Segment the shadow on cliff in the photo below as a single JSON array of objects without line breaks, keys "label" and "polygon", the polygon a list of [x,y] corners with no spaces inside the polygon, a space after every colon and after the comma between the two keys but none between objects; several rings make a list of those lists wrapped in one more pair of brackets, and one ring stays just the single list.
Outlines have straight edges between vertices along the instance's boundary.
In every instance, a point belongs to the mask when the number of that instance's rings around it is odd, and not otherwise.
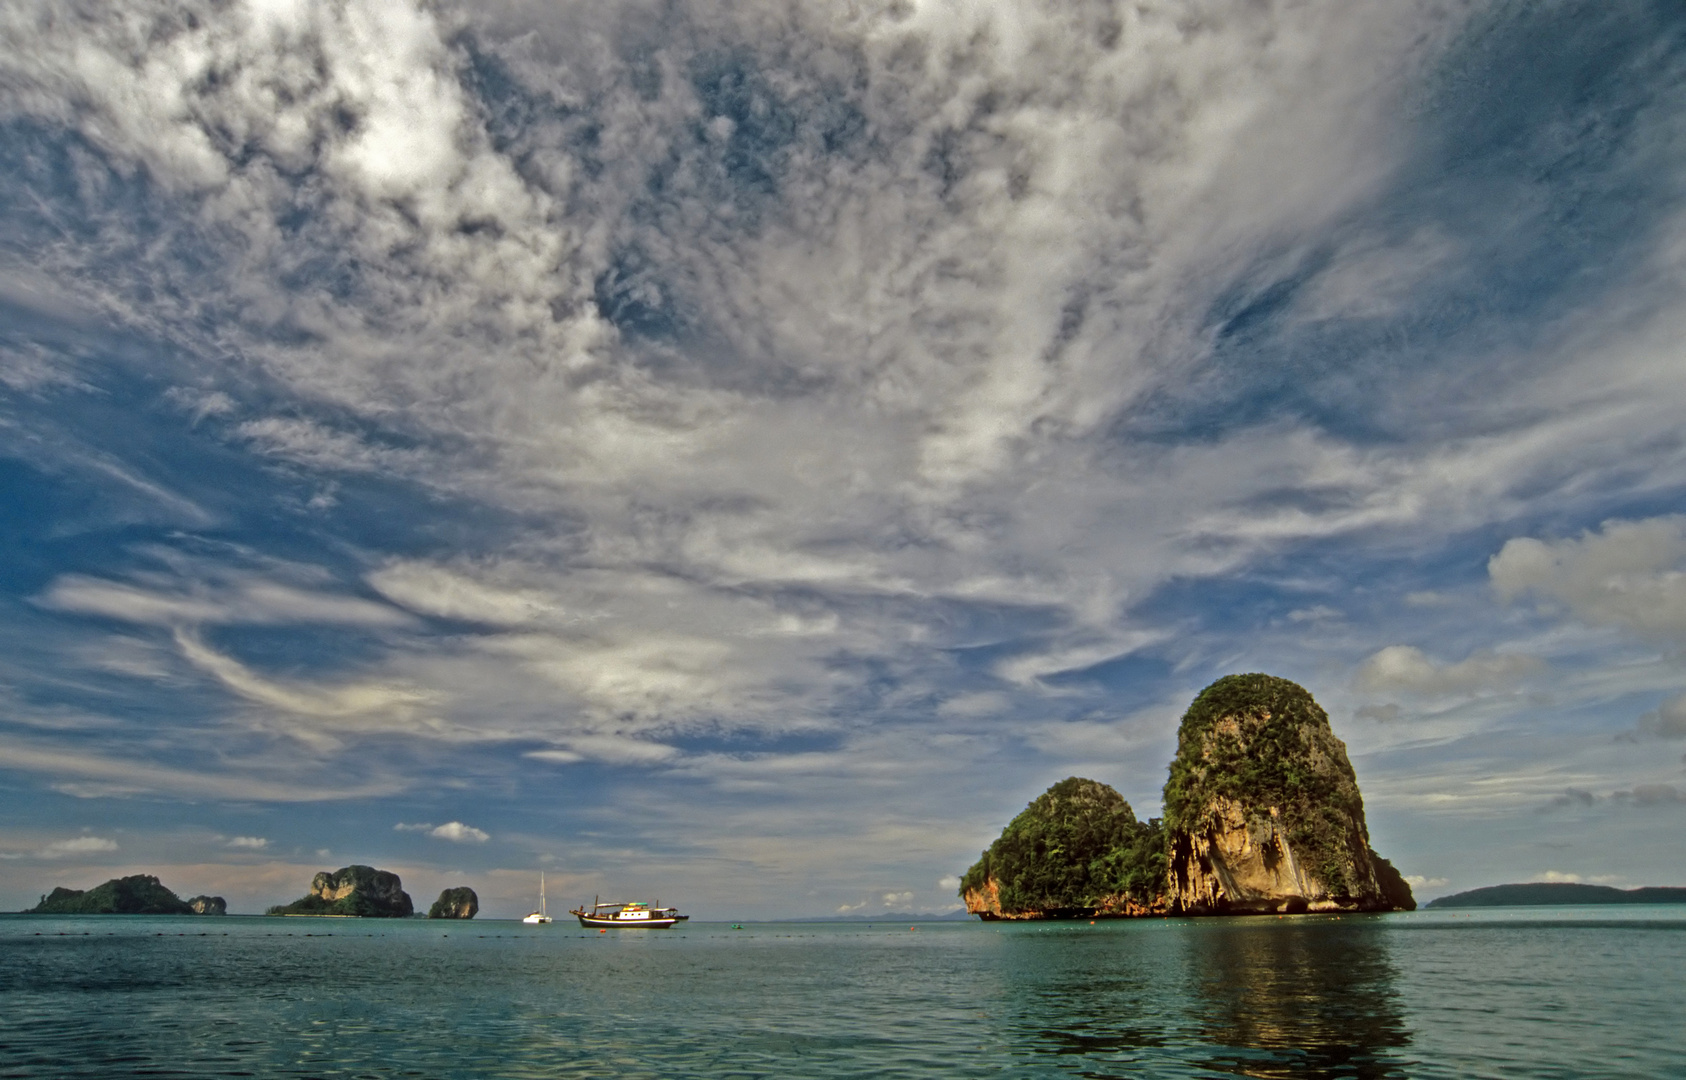
[{"label": "shadow on cliff", "polygon": [[1398,1052],[1411,1042],[1395,989],[1396,974],[1383,937],[1368,918],[1347,916],[1348,926],[1329,919],[1203,922],[1188,929],[1186,975],[1195,999],[1195,1022],[1211,1053],[1197,1056],[1203,1066],[1219,1073],[1265,1078],[1385,1080],[1408,1077],[1408,1061]]}]

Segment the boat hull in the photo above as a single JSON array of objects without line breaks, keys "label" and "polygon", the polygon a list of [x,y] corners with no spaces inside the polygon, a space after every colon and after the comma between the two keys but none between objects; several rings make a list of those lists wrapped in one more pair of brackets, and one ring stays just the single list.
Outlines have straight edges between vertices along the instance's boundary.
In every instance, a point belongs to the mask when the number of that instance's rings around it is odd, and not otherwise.
[{"label": "boat hull", "polygon": [[665,930],[675,923],[683,923],[691,915],[664,915],[660,918],[616,918],[612,915],[588,915],[584,912],[567,912],[580,920],[581,927],[594,927],[598,930]]},{"label": "boat hull", "polygon": [[642,919],[618,919],[611,917],[598,917],[578,912],[574,912],[582,927],[605,929],[651,929],[670,928],[678,922],[683,921],[685,917],[669,917]]}]

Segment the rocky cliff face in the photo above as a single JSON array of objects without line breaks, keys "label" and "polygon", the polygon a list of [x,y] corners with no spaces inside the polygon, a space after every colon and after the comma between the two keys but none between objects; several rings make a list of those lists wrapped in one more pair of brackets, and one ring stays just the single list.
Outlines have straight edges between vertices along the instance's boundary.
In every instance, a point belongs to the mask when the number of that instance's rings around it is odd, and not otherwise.
[{"label": "rocky cliff face", "polygon": [[1332,732],[1326,714],[1301,686],[1261,673],[1222,678],[1199,695],[1183,718],[1176,755],[1164,793],[1169,862],[1165,901],[1172,913],[1199,914],[1413,909],[1415,904],[1398,872],[1370,848],[1362,801],[1343,743]]},{"label": "rocky cliff face", "polygon": [[196,915],[227,915],[227,907],[225,899],[217,896],[200,895],[192,898],[186,902]]},{"label": "rocky cliff face", "polygon": [[399,875],[362,865],[352,865],[333,872],[319,872],[313,879],[310,893],[291,904],[270,908],[269,914],[294,915],[349,915],[371,917],[407,917],[414,913],[411,898],[402,889]]},{"label": "rocky cliff face", "polygon": [[473,919],[478,911],[477,894],[470,888],[465,886],[443,890],[438,898],[430,908],[427,915],[429,919]]}]

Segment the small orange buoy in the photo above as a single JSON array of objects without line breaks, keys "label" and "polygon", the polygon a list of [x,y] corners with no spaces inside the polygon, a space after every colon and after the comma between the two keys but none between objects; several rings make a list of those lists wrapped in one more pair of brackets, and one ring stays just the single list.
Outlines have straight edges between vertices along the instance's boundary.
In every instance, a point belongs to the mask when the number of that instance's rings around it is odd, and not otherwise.
[{"label": "small orange buoy", "polygon": [[600,928],[598,933],[606,933],[606,928]]}]

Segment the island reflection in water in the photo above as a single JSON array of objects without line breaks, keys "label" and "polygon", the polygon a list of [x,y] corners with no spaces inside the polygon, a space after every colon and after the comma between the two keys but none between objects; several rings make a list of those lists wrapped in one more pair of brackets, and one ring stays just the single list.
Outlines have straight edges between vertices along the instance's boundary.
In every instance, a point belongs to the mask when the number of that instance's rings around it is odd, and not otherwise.
[{"label": "island reflection in water", "polygon": [[1217,1049],[1205,1063],[1215,1070],[1257,1077],[1318,1079],[1328,1077],[1389,1078],[1407,1076],[1399,1051],[1411,1042],[1395,987],[1395,974],[1384,936],[1363,925],[1375,918],[1368,915],[1274,919],[1251,918],[1205,925],[1183,938],[1189,950],[1188,971],[1204,1039]]},{"label": "island reflection in water", "polygon": [[1144,1077],[1159,1074],[1185,1075],[1191,1065],[1211,1074],[1267,1078],[1389,1080],[1408,1076],[1410,1034],[1395,987],[1396,973],[1385,939],[1369,916],[1309,917],[1150,921],[1108,928],[1047,924],[1039,933],[1024,925],[1006,936],[1000,999],[1008,1012],[1002,1041],[1035,1072],[1036,1060],[1083,1058],[1088,1076]]}]

